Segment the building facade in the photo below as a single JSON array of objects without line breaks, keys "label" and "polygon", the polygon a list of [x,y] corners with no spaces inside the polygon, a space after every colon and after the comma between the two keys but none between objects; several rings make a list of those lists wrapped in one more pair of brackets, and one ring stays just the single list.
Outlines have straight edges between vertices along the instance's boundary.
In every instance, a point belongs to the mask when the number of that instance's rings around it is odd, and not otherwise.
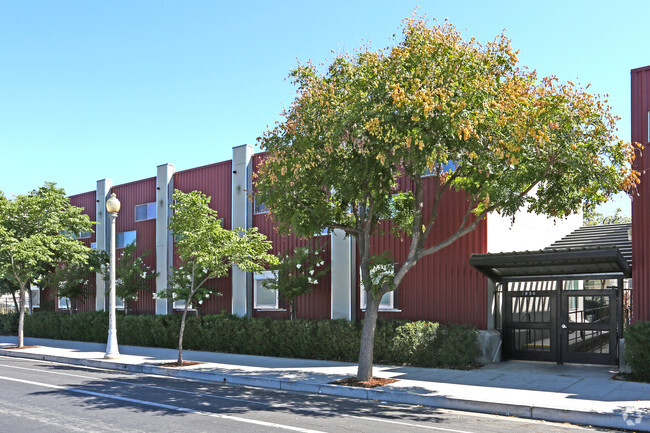
[{"label": "building facade", "polygon": [[[107,250],[109,221],[103,203],[114,192],[123,205],[116,222],[116,247],[118,251],[131,242],[136,242],[138,255],[148,252],[145,262],[159,273],[149,290],[142,290],[133,309],[136,314],[170,314],[182,308],[182,304],[156,298],[153,294],[166,289],[170,267],[178,263],[178,257],[174,254],[172,237],[167,229],[172,191],[176,189],[186,192],[198,190],[211,197],[210,207],[217,211],[225,229],[256,227],[273,242],[273,253],[278,254],[312,242],[322,249],[330,266],[328,274],[319,280],[313,291],[297,299],[297,316],[304,319],[320,319],[341,318],[349,320],[362,320],[364,313],[364,299],[360,284],[357,253],[353,240],[337,230],[316,236],[310,241],[290,235],[280,235],[266,208],[250,199],[253,176],[264,154],[254,154],[252,145],[233,147],[233,159],[177,172],[171,163],[157,166],[156,176],[114,186],[109,178],[97,181],[95,190],[72,196],[71,203],[83,208],[92,220],[97,222],[94,233],[81,241],[96,248]],[[438,253],[421,259],[395,292],[388,295],[382,304],[380,316],[385,318],[471,324],[482,330],[494,329],[494,285],[469,265],[470,254],[477,253],[539,249],[564,236],[582,224],[580,214],[561,221],[552,221],[523,211],[513,220],[493,214],[479,224],[477,229]],[[222,295],[212,297],[201,306],[201,314],[228,312],[242,316],[265,317],[288,319],[290,313],[279,297],[261,292],[264,273],[253,275],[234,268],[229,275],[212,283]],[[467,202],[463,192],[452,192],[445,197],[437,222],[438,228],[431,242],[445,238],[455,230],[465,214]],[[385,229],[386,234],[375,238],[372,245],[373,255],[388,249],[398,263],[406,257],[408,243],[394,237]],[[89,285],[89,297],[77,307],[81,311],[102,310],[106,308],[106,286],[99,274]],[[65,303],[57,301],[55,309],[66,309]],[[400,187],[406,190],[410,187],[405,179]]]}]

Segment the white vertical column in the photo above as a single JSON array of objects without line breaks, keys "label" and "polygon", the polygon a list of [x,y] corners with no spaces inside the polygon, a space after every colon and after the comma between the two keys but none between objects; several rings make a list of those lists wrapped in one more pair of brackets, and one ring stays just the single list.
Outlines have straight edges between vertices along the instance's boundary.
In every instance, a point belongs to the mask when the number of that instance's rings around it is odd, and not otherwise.
[{"label": "white vertical column", "polygon": [[[106,211],[105,203],[109,196],[110,191],[112,187],[112,179],[103,179],[97,181],[96,194],[96,224],[94,228],[96,235],[96,246],[97,250],[102,250],[108,252],[109,247],[108,242],[109,218]],[[106,309],[106,285],[102,274],[96,273],[96,296],[95,311],[101,311]]]},{"label": "white vertical column", "polygon": [[354,241],[352,237],[345,237],[345,231],[338,229],[334,229],[331,234],[331,264],[330,268],[331,278],[331,319],[337,319],[342,318],[348,320],[353,320],[355,308],[355,285],[356,259],[356,250]]},{"label": "white vertical column", "polygon": [[[158,272],[156,279],[156,294],[166,289],[168,285],[170,270],[173,264],[173,240],[168,228],[170,214],[169,207],[171,203],[173,190],[173,178],[175,171],[175,166],[171,164],[165,164],[157,166],[156,192],[156,272]],[[166,298],[156,298],[155,313],[163,315],[168,313],[168,308],[169,302]]]},{"label": "white vertical column", "polygon": [[[232,168],[232,201],[231,228],[241,228],[245,229],[249,227],[250,202],[248,198],[248,190],[251,183],[252,167],[253,146],[249,145],[241,145],[233,148]],[[249,308],[250,300],[251,296],[248,281],[247,274],[235,266],[232,269],[232,314],[240,316],[245,316],[250,313]]]}]

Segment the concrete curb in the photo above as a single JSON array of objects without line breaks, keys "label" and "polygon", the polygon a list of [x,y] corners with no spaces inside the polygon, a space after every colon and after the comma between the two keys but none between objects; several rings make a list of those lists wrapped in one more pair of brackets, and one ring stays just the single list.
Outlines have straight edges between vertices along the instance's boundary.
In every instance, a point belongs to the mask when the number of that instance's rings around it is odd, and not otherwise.
[{"label": "concrete curb", "polygon": [[313,393],[318,394],[404,404],[411,404],[457,410],[556,422],[564,422],[602,427],[650,432],[650,413],[631,413],[623,411],[619,413],[606,413],[587,410],[578,410],[544,407],[527,404],[515,404],[455,398],[436,395],[425,395],[393,390],[383,390],[378,388],[366,389],[326,384],[308,383],[297,381],[208,372],[200,370],[161,367],[149,364],[135,364],[123,363],[113,360],[87,359],[31,353],[23,351],[0,349],[0,356],[4,356],[40,360],[75,365],[186,379],[281,390]]}]

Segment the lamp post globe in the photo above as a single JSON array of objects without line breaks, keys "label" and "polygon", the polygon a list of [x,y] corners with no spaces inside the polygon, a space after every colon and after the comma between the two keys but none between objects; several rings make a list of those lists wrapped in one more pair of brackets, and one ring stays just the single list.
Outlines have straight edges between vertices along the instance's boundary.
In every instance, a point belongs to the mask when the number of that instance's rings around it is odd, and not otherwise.
[{"label": "lamp post globe", "polygon": [[119,357],[119,352],[118,348],[116,322],[116,314],[115,307],[116,303],[115,284],[115,264],[116,266],[115,251],[116,247],[115,242],[116,238],[115,231],[115,223],[120,207],[120,202],[114,192],[106,202],[106,209],[109,214],[111,222],[110,227],[110,251],[109,274],[109,326],[106,352],[103,358],[112,359]]}]

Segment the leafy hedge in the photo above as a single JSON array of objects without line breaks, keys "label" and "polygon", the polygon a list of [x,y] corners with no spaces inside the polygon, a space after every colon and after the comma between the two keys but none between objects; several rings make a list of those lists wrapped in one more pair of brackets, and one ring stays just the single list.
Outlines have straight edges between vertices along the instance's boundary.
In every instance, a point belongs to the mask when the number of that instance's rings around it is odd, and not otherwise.
[{"label": "leafy hedge", "polygon": [[[243,318],[227,314],[187,318],[184,339],[184,349],[269,356],[357,362],[360,343],[362,323],[343,320],[308,321],[304,320],[288,321],[259,318]],[[476,360],[479,355],[478,332],[473,327],[457,325],[444,326],[431,322],[378,321],[376,333],[374,359],[376,363],[451,368],[470,368],[476,365]],[[39,312],[25,318],[25,335],[31,337],[97,342],[106,342],[108,318],[107,312],[90,312],[71,315],[47,312]],[[176,348],[180,323],[180,315],[117,315],[118,339],[120,344],[155,347]],[[14,322],[3,317],[0,321],[0,330],[6,329],[15,334]]]},{"label": "leafy hedge", "polygon": [[8,314],[0,314],[0,335],[11,335],[17,333],[18,323],[18,313],[10,313]]},{"label": "leafy hedge", "polygon": [[641,381],[650,382],[650,322],[637,322],[628,327],[624,334],[625,342],[625,361],[632,367],[634,379]]}]

